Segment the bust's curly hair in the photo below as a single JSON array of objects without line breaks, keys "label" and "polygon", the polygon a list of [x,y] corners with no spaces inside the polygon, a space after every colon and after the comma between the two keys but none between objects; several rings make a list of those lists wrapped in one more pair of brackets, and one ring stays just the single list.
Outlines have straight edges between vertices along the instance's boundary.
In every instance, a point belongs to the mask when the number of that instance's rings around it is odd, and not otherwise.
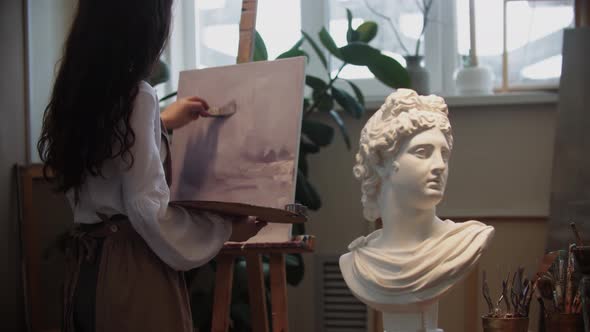
[{"label": "bust's curly hair", "polygon": [[354,176],[361,182],[363,213],[367,220],[373,221],[381,217],[377,201],[380,190],[381,178],[375,168],[384,166],[384,161],[391,156],[396,156],[404,142],[419,133],[435,127],[439,128],[445,136],[451,150],[453,142],[451,127],[448,117],[448,109],[443,98],[434,95],[426,96],[419,96],[415,91],[408,89],[399,89],[387,97],[384,104],[380,108],[368,121],[361,132],[359,151],[356,155],[356,164],[353,169]]},{"label": "bust's curly hair", "polygon": [[170,28],[172,0],[79,0],[76,15],[67,38],[49,103],[45,110],[41,135],[37,145],[38,152],[44,163],[46,178],[49,168],[53,173],[58,190],[65,192],[73,188],[77,202],[79,190],[87,175],[100,176],[104,161],[121,156],[130,168],[133,163],[133,157],[130,151],[136,137],[130,126],[130,117],[140,81],[148,77],[167,40]]}]

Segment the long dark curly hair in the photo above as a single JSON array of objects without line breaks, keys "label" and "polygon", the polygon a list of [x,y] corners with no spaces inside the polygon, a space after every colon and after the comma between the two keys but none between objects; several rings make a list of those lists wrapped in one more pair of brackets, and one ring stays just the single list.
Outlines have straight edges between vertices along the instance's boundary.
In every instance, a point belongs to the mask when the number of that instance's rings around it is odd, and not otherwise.
[{"label": "long dark curly hair", "polygon": [[40,156],[44,163],[44,173],[47,180],[50,172],[57,190],[64,192],[74,188],[77,202],[80,188],[87,176],[102,176],[102,166],[106,160],[122,157],[130,168],[133,164],[133,156],[130,151],[136,137],[130,126],[130,119],[139,82],[148,77],[167,40],[170,28],[172,0],[79,0],[76,15],[64,47],[64,53],[60,62],[50,101],[45,110],[42,131],[37,147]]}]

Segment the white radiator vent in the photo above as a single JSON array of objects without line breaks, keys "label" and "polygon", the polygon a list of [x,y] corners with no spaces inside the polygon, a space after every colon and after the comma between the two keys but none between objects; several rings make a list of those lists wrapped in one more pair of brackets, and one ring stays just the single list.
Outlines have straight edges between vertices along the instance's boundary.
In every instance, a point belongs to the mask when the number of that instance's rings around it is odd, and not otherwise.
[{"label": "white radiator vent", "polygon": [[317,302],[319,306],[318,315],[319,315],[317,332],[367,332],[367,306],[354,297],[344,282],[338,263],[339,256],[327,256],[317,255],[318,265],[316,265],[318,293],[319,298]]}]

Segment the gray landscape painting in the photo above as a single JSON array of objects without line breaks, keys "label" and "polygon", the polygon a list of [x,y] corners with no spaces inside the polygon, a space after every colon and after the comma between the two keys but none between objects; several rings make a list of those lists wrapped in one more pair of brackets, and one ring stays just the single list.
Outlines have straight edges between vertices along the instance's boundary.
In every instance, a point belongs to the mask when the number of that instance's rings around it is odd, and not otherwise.
[{"label": "gray landscape painting", "polygon": [[[178,97],[198,96],[206,100],[211,107],[221,107],[235,101],[236,113],[226,118],[201,118],[174,132],[172,139],[172,161],[173,166],[171,200],[199,200],[243,203],[267,207],[280,208],[294,202],[295,185],[302,107],[304,79],[304,58],[294,58],[277,61],[249,63],[231,66],[185,71],[180,74]],[[280,224],[270,224],[249,242],[281,242],[290,239],[290,225]]]}]

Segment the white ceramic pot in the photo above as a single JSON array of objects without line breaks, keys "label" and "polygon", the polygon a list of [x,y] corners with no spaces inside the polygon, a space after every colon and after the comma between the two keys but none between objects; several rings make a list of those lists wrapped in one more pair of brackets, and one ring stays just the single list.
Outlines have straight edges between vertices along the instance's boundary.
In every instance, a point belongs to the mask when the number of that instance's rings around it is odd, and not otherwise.
[{"label": "white ceramic pot", "polygon": [[457,94],[462,95],[489,95],[493,94],[493,88],[494,76],[492,71],[488,67],[482,66],[478,66],[474,67],[466,67],[458,70],[455,75],[455,79]]}]

